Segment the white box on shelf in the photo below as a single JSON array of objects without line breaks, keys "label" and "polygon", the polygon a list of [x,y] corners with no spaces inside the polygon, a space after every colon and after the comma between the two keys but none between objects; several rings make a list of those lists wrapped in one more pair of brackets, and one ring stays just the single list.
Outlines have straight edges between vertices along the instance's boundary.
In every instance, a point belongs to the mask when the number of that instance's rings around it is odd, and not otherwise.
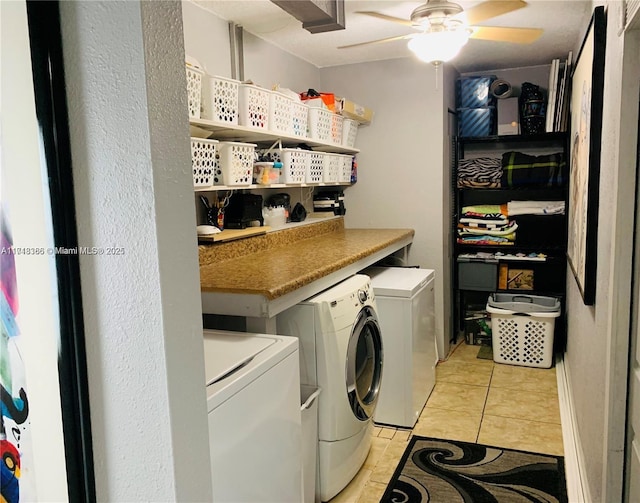
[{"label": "white box on shelf", "polygon": [[202,98],[203,102],[201,117],[205,119],[232,125],[238,125],[239,91],[240,82],[236,80],[222,77],[205,75],[203,82]]},{"label": "white box on shelf", "polygon": [[288,96],[276,91],[271,91],[270,95],[269,116],[269,129],[273,132],[289,135],[293,134],[293,129],[292,110],[294,101]]},{"label": "white box on shelf", "polygon": [[331,136],[330,141],[335,144],[338,145],[342,144],[343,138],[343,117],[335,113],[332,113],[331,118]]},{"label": "white box on shelf", "polygon": [[188,99],[188,109],[189,117],[198,119],[201,115],[202,83],[204,72],[198,68],[192,66],[186,63],[186,79]]},{"label": "white box on shelf", "polygon": [[291,123],[293,136],[307,138],[308,111],[308,107],[305,102],[293,100],[291,106],[292,112],[291,116],[292,124]]},{"label": "white box on shelf", "polygon": [[208,187],[216,184],[216,180],[220,178],[218,171],[219,169],[217,154],[218,141],[214,140],[197,138],[190,138],[191,148],[191,153],[194,187]]},{"label": "white box on shelf", "polygon": [[343,183],[351,183],[352,163],[352,155],[345,155],[341,154],[342,161],[342,165],[339,173],[339,177],[338,182]]},{"label": "white box on shelf", "polygon": [[317,184],[323,181],[324,162],[325,152],[306,151],[308,152],[309,161],[307,165],[307,169],[305,181],[310,184]]},{"label": "white box on shelf", "polygon": [[251,84],[239,84],[239,125],[266,131],[269,131],[269,108],[271,91]]},{"label": "white box on shelf", "polygon": [[350,148],[354,148],[357,136],[359,123],[355,120],[344,117],[342,127],[342,146]]},{"label": "white box on shelf", "polygon": [[317,108],[310,108],[308,110],[308,124],[309,138],[319,141],[326,142],[332,142],[332,117],[334,114],[328,110]]},{"label": "white box on shelf", "polygon": [[328,183],[334,183],[339,181],[339,176],[342,169],[343,163],[343,155],[334,153],[325,153],[324,159],[323,182]]},{"label": "white box on shelf", "polygon": [[247,186],[252,183],[254,155],[256,144],[243,143],[237,142],[219,142],[219,162],[222,173],[224,185],[231,186]]}]

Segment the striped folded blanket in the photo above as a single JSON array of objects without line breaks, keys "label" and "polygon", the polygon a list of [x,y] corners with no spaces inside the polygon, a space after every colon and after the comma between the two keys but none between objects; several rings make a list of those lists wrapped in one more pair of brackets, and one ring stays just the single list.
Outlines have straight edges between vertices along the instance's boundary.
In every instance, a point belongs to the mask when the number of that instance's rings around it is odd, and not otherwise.
[{"label": "striped folded blanket", "polygon": [[535,186],[561,186],[563,182],[563,176],[566,166],[565,156],[561,152],[552,154],[535,156],[514,151],[504,152],[502,159],[502,170],[501,183],[502,187]]},{"label": "striped folded blanket", "polygon": [[458,161],[457,176],[457,188],[500,188],[502,173],[503,171],[501,158],[481,157],[472,159],[462,159]]}]

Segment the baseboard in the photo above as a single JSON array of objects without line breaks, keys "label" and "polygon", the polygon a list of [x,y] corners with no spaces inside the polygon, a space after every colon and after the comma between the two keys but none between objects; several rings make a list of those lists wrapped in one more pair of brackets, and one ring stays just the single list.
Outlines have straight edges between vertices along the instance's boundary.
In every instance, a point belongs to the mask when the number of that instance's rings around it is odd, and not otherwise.
[{"label": "baseboard", "polygon": [[592,503],[589,491],[585,469],[584,456],[578,434],[575,410],[573,404],[569,374],[569,368],[565,364],[563,358],[560,354],[556,359],[556,369],[559,403],[563,436],[563,441],[565,465],[565,473],[568,499],[569,503]]}]

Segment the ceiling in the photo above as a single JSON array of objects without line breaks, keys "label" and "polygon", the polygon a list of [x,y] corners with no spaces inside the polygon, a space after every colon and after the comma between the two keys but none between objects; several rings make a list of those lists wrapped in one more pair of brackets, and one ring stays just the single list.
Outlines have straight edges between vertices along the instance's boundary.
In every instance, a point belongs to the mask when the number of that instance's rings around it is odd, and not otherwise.
[{"label": "ceiling", "polygon": [[[302,28],[302,23],[268,0],[190,0],[222,18],[243,26],[244,30],[318,67],[325,67],[407,57],[413,57],[407,47],[407,41],[403,40],[346,49],[336,49],[340,46],[416,32],[410,27],[360,14],[356,11],[374,10],[392,16],[408,19],[413,9],[424,3],[386,0],[345,0],[346,29],[342,30],[312,34]],[[582,39],[591,14],[591,0],[527,0],[527,7],[480,23],[484,26],[501,26],[542,28],[545,32],[536,42],[527,45],[471,39],[458,56],[451,62],[461,73],[547,64],[554,58],[565,58],[569,50],[574,50]],[[482,2],[460,0],[456,2],[465,9]],[[416,59],[416,64],[423,64]]]}]

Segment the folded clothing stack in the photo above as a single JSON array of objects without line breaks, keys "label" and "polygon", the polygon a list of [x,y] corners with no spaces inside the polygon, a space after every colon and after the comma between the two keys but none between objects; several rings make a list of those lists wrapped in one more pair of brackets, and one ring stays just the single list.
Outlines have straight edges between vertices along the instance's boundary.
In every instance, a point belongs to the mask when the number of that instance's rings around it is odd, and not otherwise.
[{"label": "folded clothing stack", "polygon": [[507,205],[480,205],[463,207],[457,230],[458,235],[457,242],[465,244],[494,245],[513,245],[515,241],[515,231],[518,227],[515,221],[508,220]]}]

